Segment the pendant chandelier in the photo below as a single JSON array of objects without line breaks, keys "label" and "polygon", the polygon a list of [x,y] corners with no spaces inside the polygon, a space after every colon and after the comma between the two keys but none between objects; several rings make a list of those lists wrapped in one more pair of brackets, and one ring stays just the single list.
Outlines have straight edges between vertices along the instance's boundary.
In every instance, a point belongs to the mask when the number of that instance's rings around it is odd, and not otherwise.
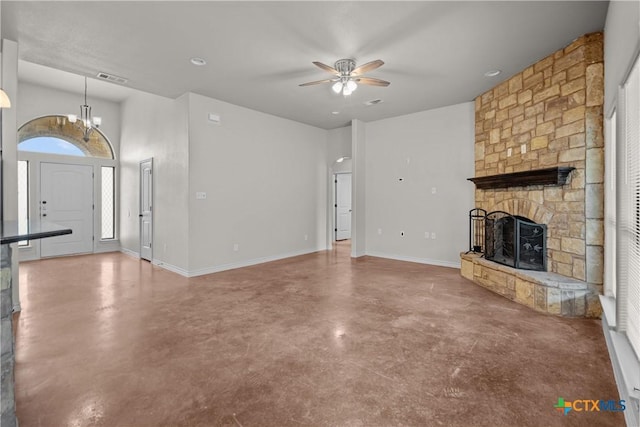
[{"label": "pendant chandelier", "polygon": [[83,141],[88,142],[91,134],[95,128],[98,128],[101,124],[101,117],[92,117],[92,109],[87,103],[87,77],[85,77],[84,104],[80,106],[80,116],[78,121],[78,116],[71,114],[68,115],[69,122],[76,125],[83,133]]}]

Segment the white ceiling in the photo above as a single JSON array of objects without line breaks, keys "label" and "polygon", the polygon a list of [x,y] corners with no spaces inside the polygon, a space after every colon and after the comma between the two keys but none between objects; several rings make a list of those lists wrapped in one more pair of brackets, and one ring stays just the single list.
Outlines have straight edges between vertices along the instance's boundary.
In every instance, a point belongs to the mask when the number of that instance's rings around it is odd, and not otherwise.
[{"label": "white ceiling", "polygon": [[[91,77],[102,71],[130,79],[125,86],[173,98],[189,91],[235,104],[327,129],[344,126],[354,118],[371,121],[468,101],[583,34],[603,30],[608,2],[593,1],[411,2],[382,1],[366,2],[321,1],[249,2],[90,1],[84,2],[48,1],[4,1],[0,2],[2,21],[2,37],[18,42],[20,59],[34,64],[21,63],[19,79],[45,85],[58,85],[70,91],[75,83],[79,93],[83,88],[81,80],[65,73],[51,73],[47,67]],[[331,77],[310,62],[318,61],[331,65],[339,58],[354,58],[359,65],[378,58],[386,64],[367,75],[391,81],[388,88],[361,86],[350,98],[335,95],[328,85],[299,87],[299,83]],[[109,83],[101,93],[105,98],[119,101],[127,95]],[[191,57],[203,57],[208,63],[203,67],[195,67],[188,62]],[[483,73],[493,69],[503,70],[498,77],[486,78]],[[363,102],[380,98],[383,102],[374,106],[365,106]],[[90,81],[89,92],[98,83]]]}]

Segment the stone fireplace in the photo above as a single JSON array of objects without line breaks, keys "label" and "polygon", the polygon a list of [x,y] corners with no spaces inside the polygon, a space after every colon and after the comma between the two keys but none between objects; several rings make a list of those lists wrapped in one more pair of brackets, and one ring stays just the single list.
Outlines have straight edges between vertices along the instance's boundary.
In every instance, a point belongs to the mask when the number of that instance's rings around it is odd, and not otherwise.
[{"label": "stone fireplace", "polygon": [[[506,262],[499,264],[488,260],[486,243],[483,256],[475,253],[462,255],[462,274],[467,278],[500,294],[537,310],[559,315],[598,317],[600,312],[597,296],[601,291],[603,280],[603,190],[604,174],[603,103],[603,33],[594,33],[582,36],[564,48],[546,57],[476,98],[475,103],[475,176],[471,179],[476,184],[475,206],[487,212],[502,212],[518,221],[546,226],[544,242],[538,244],[536,263],[542,265],[538,272],[516,269],[515,263]],[[493,218],[492,228],[486,228],[485,235],[511,232],[499,218]],[[504,258],[504,246],[493,251]]]}]

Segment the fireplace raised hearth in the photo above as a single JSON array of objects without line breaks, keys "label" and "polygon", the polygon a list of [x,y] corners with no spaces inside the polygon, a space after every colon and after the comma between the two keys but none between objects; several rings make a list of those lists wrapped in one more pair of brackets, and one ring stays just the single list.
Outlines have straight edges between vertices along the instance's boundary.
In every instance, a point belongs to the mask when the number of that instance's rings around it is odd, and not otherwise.
[{"label": "fireplace raised hearth", "polygon": [[538,224],[524,217],[510,214],[502,211],[494,211],[486,215],[485,224],[485,258],[501,264],[516,268],[529,270],[546,271],[546,225]]}]

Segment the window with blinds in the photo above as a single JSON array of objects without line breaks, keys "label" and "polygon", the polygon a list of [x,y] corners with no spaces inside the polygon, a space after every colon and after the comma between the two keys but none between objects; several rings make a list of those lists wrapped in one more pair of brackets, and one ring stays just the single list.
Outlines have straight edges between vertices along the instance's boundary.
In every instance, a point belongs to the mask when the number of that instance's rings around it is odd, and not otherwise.
[{"label": "window with blinds", "polygon": [[616,297],[616,250],[616,212],[616,146],[617,114],[614,109],[610,118],[605,121],[606,130],[605,153],[605,168],[606,174],[605,183],[605,221],[604,225],[605,229],[605,276],[604,287],[605,295]]},{"label": "window with blinds", "polygon": [[618,135],[622,137],[623,141],[617,141],[624,149],[617,165],[623,167],[622,171],[618,170],[618,176],[622,185],[619,192],[618,215],[619,220],[618,237],[624,241],[618,247],[618,270],[621,274],[617,278],[617,308],[618,326],[621,331],[625,332],[636,354],[640,356],[640,61],[637,59],[623,88],[624,123],[620,124]]}]

